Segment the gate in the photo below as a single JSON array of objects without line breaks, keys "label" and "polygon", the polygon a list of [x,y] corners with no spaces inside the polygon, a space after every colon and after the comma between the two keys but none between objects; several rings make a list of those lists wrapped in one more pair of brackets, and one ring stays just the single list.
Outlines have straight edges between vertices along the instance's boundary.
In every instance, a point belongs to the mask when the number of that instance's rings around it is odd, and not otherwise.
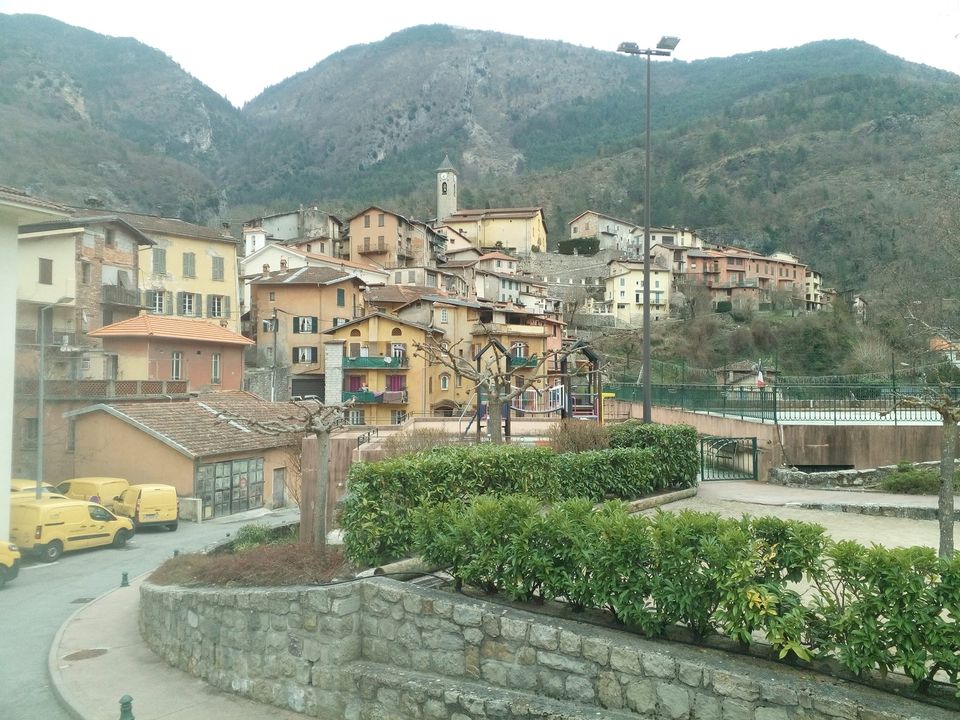
[{"label": "gate", "polygon": [[748,437],[734,438],[707,436],[700,439],[700,473],[702,481],[721,480],[758,480],[758,454],[756,437]]}]

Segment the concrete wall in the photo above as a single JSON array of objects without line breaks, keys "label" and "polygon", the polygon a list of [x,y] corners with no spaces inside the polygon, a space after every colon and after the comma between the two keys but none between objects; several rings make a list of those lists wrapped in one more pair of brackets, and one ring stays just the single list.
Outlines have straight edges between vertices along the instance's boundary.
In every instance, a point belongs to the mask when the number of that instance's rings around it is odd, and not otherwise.
[{"label": "concrete wall", "polygon": [[946,720],[956,714],[837,680],[775,664],[711,650],[651,641],[606,627],[530,613],[445,592],[416,587],[381,577],[323,587],[271,589],[193,589],[142,585],[139,628],[146,643],[168,663],[226,691],[326,720],[349,718],[442,719],[582,718],[700,720],[892,720],[912,718]]},{"label": "concrete wall", "polygon": [[[940,456],[941,425],[801,425],[791,424],[779,425],[672,409],[653,405],[652,421],[669,424],[683,423],[695,426],[700,434],[727,437],[757,437],[759,454],[759,477],[766,479],[772,469],[781,466],[851,466],[855,468],[873,468],[883,465],[893,465],[904,460],[919,462],[936,459]],[[609,399],[605,406],[607,419],[642,418],[642,405]]]}]

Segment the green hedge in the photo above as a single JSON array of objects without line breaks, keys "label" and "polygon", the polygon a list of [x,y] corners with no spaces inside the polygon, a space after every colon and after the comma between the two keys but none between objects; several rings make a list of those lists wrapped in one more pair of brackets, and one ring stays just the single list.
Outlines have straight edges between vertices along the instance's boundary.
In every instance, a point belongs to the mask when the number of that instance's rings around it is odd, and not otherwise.
[{"label": "green hedge", "polygon": [[632,499],[671,487],[687,487],[695,484],[698,465],[696,432],[687,426],[662,426],[662,431],[643,431],[644,446],[630,448],[628,439],[613,449],[557,454],[548,449],[491,444],[448,447],[373,463],[353,464],[347,478],[349,492],[342,505],[340,524],[345,533],[345,553],[353,563],[372,566],[410,554],[412,540],[412,509],[453,501],[461,502],[485,493],[503,494],[520,493],[548,502],[577,497],[596,503],[609,498]]},{"label": "green hedge", "polygon": [[[538,498],[523,496],[480,496],[467,503],[444,503],[415,512],[416,550],[429,562],[449,568],[457,582],[504,594],[516,600],[551,599],[570,603],[575,609],[606,609],[621,621],[653,636],[678,623],[702,637],[717,632],[748,646],[759,635],[784,656],[834,658],[853,673],[903,671],[922,690],[939,671],[956,687],[960,670],[960,553],[942,560],[929,548],[889,549],[829,540],[821,526],[771,517],[732,519],[689,511],[645,517],[628,515],[622,503],[610,502],[594,512],[589,501],[563,501],[545,513]],[[804,579],[809,587],[801,598],[794,583]]]}]

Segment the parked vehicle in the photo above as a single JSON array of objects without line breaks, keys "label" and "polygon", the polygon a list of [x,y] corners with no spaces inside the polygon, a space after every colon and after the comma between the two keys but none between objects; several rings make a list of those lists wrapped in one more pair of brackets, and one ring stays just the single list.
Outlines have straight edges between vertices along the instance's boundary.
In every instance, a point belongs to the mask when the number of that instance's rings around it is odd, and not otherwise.
[{"label": "parked vehicle", "polygon": [[19,569],[21,554],[16,544],[12,543],[0,543],[0,589],[4,586],[6,582],[17,577]]},{"label": "parked vehicle", "polygon": [[87,501],[68,499],[45,499],[41,500],[11,502],[10,509],[11,538],[19,547],[21,552],[34,554],[46,562],[52,562],[58,559],[64,552],[107,545],[123,547],[134,532],[134,525],[129,518],[116,516],[101,505]]},{"label": "parked vehicle", "polygon": [[[24,490],[19,492],[11,492],[10,497],[10,504],[17,503],[36,501],[37,499],[35,491]],[[52,491],[47,491],[45,487],[40,498],[41,500],[62,499],[60,500],[69,499],[66,495]]]},{"label": "parked vehicle", "polygon": [[178,528],[178,506],[176,490],[173,486],[161,484],[140,484],[130,486],[114,499],[114,511],[119,515],[131,518],[135,527],[163,525],[174,531]]},{"label": "parked vehicle", "polygon": [[118,497],[130,484],[126,479],[114,477],[78,477],[69,479],[57,485],[56,490],[70,498],[97,502],[112,511],[115,502],[114,498]]},{"label": "parked vehicle", "polygon": [[[18,495],[22,493],[35,495],[37,483],[34,479],[16,478],[11,478],[11,495]],[[41,494],[57,493],[57,489],[52,485],[48,483],[41,483]]]}]

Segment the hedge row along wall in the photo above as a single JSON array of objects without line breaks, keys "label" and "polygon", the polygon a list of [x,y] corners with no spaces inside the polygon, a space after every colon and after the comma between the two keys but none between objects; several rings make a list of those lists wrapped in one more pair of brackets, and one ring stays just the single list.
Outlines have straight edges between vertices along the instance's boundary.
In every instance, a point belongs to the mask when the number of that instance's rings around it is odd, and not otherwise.
[{"label": "hedge row along wall", "polygon": [[575,607],[609,610],[619,620],[656,637],[669,626],[683,625],[700,638],[717,632],[749,646],[758,634],[784,656],[833,658],[855,674],[902,672],[921,690],[940,680],[950,684],[955,692],[960,674],[960,552],[941,560],[931,548],[868,548],[851,541],[833,542],[819,525],[768,517],[734,520],[698,512],[663,513],[650,517],[628,515],[622,503],[608,503],[596,512],[588,501],[564,501],[545,513],[538,498],[524,496],[476,497],[469,505],[450,503],[422,509],[415,515],[417,550],[427,562],[450,568],[458,582],[521,600],[556,599]]},{"label": "hedge row along wall", "polygon": [[364,565],[380,564],[409,554],[412,547],[412,509],[453,501],[461,501],[486,493],[524,493],[547,503],[575,497],[597,502],[612,498],[632,499],[671,487],[693,486],[699,466],[696,429],[686,425],[644,426],[636,421],[613,427],[611,434],[612,449],[558,454],[546,448],[530,448],[507,445],[489,445],[448,447],[374,463],[354,464],[348,475],[349,493],[343,504],[340,523],[345,532],[345,552],[353,562]]}]

